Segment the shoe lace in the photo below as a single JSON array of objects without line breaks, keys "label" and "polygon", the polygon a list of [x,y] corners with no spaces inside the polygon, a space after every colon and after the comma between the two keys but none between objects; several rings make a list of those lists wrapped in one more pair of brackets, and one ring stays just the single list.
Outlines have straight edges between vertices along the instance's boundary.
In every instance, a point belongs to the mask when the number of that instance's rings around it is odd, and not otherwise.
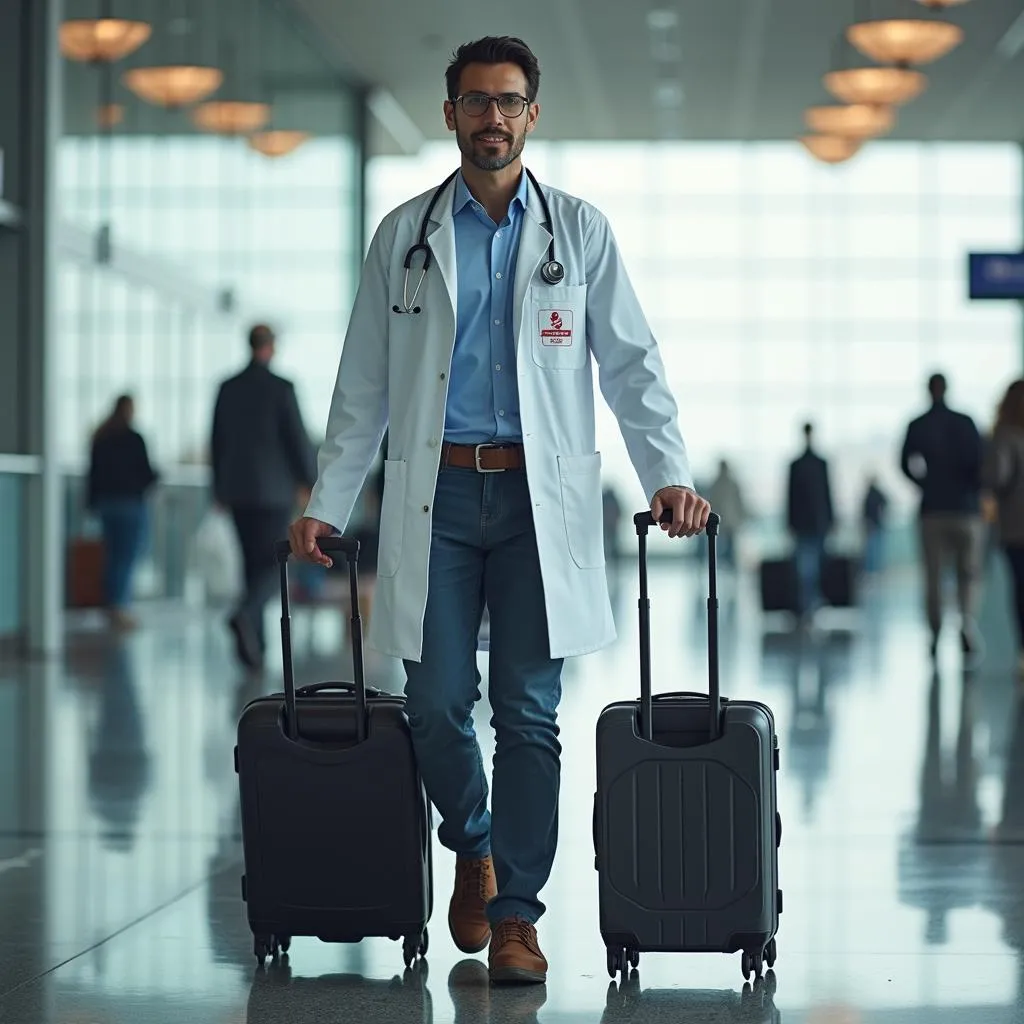
[{"label": "shoe lace", "polygon": [[462,879],[462,890],[464,898],[477,896],[482,900],[486,901],[489,897],[488,889],[490,866],[489,860],[484,859],[466,863]]},{"label": "shoe lace", "polygon": [[495,938],[499,946],[509,941],[517,941],[532,951],[537,952],[536,934],[533,924],[522,918],[516,917],[502,920],[497,927]]}]

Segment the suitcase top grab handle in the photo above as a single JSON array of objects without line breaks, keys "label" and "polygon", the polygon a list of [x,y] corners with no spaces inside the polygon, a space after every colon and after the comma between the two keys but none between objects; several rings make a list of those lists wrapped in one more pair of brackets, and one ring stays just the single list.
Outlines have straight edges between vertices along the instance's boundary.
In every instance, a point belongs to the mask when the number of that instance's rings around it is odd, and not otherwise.
[{"label": "suitcase top grab handle", "polygon": [[[351,687],[356,703],[357,742],[367,739],[367,690],[365,685],[361,625],[358,591],[358,559],[360,544],[356,539],[339,535],[318,538],[318,545],[323,553],[342,553],[348,562],[354,682]],[[288,566],[291,550],[289,540],[275,542],[275,551],[279,567],[281,594],[281,628],[284,669],[285,712],[289,738],[298,741],[297,704],[291,636],[290,595]],[[316,688],[303,688],[303,695],[314,692]],[[334,689],[343,684],[328,684]]]},{"label": "suitcase top grab handle", "polygon": [[[640,630],[640,699],[639,708],[641,737],[653,742],[653,715],[650,610],[648,586],[646,541],[648,530],[656,524],[650,509],[635,514],[633,518],[639,543],[639,567],[640,587],[639,608]],[[705,532],[708,539],[709,592],[708,599],[709,719],[709,736],[712,741],[719,738],[721,731],[721,700],[719,670],[718,604],[717,585],[716,539],[721,525],[721,517],[716,512],[710,512]],[[660,523],[672,523],[672,509],[667,509],[661,514]]]}]

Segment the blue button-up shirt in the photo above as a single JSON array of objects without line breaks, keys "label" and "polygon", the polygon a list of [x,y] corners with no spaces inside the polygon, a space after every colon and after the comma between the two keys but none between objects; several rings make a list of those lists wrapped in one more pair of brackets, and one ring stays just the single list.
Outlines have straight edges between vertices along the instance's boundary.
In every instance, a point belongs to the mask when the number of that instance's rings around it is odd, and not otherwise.
[{"label": "blue button-up shirt", "polygon": [[515,340],[513,329],[514,275],[527,196],[527,177],[523,173],[518,190],[502,223],[498,226],[472,196],[461,174],[457,175],[453,206],[458,283],[457,325],[447,401],[444,438],[454,443],[476,443],[495,440],[518,442],[522,440],[517,383]]}]

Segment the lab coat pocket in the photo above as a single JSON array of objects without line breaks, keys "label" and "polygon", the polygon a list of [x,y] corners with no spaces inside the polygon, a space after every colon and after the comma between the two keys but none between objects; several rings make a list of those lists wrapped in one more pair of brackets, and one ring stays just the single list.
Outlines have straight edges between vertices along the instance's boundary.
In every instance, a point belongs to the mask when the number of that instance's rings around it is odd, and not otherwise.
[{"label": "lab coat pocket", "polygon": [[602,567],[605,560],[602,523],[601,460],[600,451],[585,455],[558,456],[559,476],[564,521],[570,555],[577,566],[586,569]]},{"label": "lab coat pocket", "polygon": [[533,287],[531,303],[530,341],[534,362],[546,370],[580,370],[586,366],[586,303],[587,285],[570,286],[556,286],[538,285]]},{"label": "lab coat pocket", "polygon": [[379,543],[377,570],[379,576],[390,577],[397,573],[401,559],[404,529],[407,464],[405,460],[385,460],[384,465],[384,488],[380,520]]}]

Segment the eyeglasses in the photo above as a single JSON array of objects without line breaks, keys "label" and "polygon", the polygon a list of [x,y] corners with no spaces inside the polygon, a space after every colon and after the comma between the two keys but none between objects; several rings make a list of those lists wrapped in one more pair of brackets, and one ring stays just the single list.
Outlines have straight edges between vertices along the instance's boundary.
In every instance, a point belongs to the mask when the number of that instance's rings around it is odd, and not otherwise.
[{"label": "eyeglasses", "polygon": [[497,96],[481,93],[469,93],[454,98],[453,103],[460,103],[464,112],[470,117],[481,117],[488,111],[492,102],[496,103],[499,112],[503,117],[514,118],[520,116],[529,102],[527,98],[519,94],[513,93],[505,93]]}]

